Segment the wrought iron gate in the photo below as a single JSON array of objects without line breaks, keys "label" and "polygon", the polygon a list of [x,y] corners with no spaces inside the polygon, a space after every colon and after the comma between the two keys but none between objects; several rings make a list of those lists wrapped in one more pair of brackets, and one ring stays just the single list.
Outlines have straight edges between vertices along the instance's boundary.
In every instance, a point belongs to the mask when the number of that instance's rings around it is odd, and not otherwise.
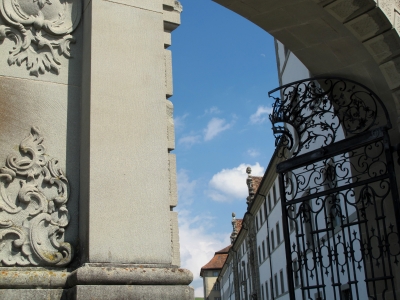
[{"label": "wrought iron gate", "polygon": [[400,285],[400,244],[398,230],[400,221],[398,192],[388,131],[391,127],[387,110],[378,96],[369,89],[353,81],[336,78],[315,78],[296,82],[269,92],[275,101],[271,118],[279,154],[283,161],[276,166],[279,174],[288,280],[290,299],[397,299],[396,290]]}]

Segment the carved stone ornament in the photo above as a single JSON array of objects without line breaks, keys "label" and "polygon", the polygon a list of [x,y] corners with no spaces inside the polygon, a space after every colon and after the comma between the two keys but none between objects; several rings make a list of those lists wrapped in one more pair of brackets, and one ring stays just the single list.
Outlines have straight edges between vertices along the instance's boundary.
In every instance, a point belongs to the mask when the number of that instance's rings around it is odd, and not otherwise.
[{"label": "carved stone ornament", "polygon": [[7,38],[15,42],[14,48],[9,52],[8,63],[10,65],[16,64],[19,66],[25,61],[27,69],[29,70],[31,75],[37,76],[49,71],[59,74],[61,64],[59,58],[62,55],[68,58],[70,57],[69,47],[71,42],[75,42],[73,38],[70,34],[78,25],[81,17],[81,0],[0,0],[0,12],[2,19],[7,25],[0,25],[0,42]]},{"label": "carved stone ornament", "polygon": [[0,265],[5,266],[65,266],[70,262],[73,255],[71,245],[64,241],[64,231],[69,222],[69,215],[66,205],[68,198],[69,183],[63,172],[58,166],[58,160],[50,158],[45,152],[45,148],[42,144],[44,139],[37,128],[32,127],[30,135],[21,142],[19,147],[20,155],[9,155],[6,161],[6,165],[0,169]]}]

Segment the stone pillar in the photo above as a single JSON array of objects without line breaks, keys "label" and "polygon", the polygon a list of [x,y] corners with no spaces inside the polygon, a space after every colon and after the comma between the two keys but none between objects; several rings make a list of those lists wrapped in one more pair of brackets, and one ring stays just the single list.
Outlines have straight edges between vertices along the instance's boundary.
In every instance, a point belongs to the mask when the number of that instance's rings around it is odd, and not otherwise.
[{"label": "stone pillar", "polygon": [[193,290],[187,286],[193,279],[189,271],[179,269],[179,256],[177,230],[177,217],[172,209],[176,204],[175,156],[169,153],[174,147],[174,136],[172,116],[172,103],[165,98],[172,96],[172,77],[171,52],[164,49],[171,44],[170,32],[179,24],[181,6],[177,1],[148,0],[89,1],[85,6],[83,26],[84,30],[82,109],[81,172],[80,233],[83,266],[72,273],[70,284],[77,299],[83,299],[89,295],[101,297],[104,293],[117,295],[115,299],[127,297],[153,299],[193,299]]},{"label": "stone pillar", "polygon": [[113,299],[194,299],[193,289],[188,287],[193,275],[187,270],[179,269],[179,243],[176,213],[172,209],[177,205],[175,156],[170,153],[174,148],[173,105],[168,99],[172,94],[172,75],[171,52],[165,49],[171,45],[171,32],[179,25],[181,8],[178,1],[165,0],[67,1],[0,0],[2,6],[0,22],[0,80],[2,129],[0,135],[0,203],[0,259],[3,275],[0,279],[0,299],[22,299],[28,295],[37,299],[88,299],[92,298]]}]

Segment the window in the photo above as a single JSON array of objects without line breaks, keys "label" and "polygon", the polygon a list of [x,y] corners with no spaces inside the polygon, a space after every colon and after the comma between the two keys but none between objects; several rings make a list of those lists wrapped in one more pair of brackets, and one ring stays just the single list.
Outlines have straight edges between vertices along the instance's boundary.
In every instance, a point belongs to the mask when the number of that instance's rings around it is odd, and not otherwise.
[{"label": "window", "polygon": [[276,188],[275,184],[274,183],[273,189],[273,193],[274,203],[276,204],[278,201],[277,197]]},{"label": "window", "polygon": [[277,240],[277,244],[278,246],[281,240],[280,239],[280,234],[279,221],[276,225],[276,230]]},{"label": "window", "polygon": [[268,204],[269,212],[271,212],[272,208],[272,206],[271,201],[272,203],[271,199],[271,195],[269,193],[268,198]]},{"label": "window", "polygon": [[260,227],[262,225],[263,221],[263,213],[261,207],[259,211],[260,217]]},{"label": "window", "polygon": [[263,283],[261,286],[262,300],[266,299],[265,298],[264,291]]},{"label": "window", "polygon": [[265,252],[265,244],[263,240],[262,245],[262,249],[263,259],[264,261],[266,257]]},{"label": "window", "polygon": [[267,235],[266,240],[267,245],[267,249],[269,252],[268,253],[272,252],[271,251],[270,246],[269,238]]},{"label": "window", "polygon": [[[340,199],[340,195],[336,193],[331,193],[326,196],[325,200],[326,214],[326,218],[327,228],[336,228],[339,224],[340,226],[341,218]],[[337,187],[337,179],[335,166],[332,158],[327,164],[325,169],[324,180],[324,190],[329,190]]]},{"label": "window", "polygon": [[275,248],[274,233],[272,229],[271,231],[270,238],[272,249],[273,251]]},{"label": "window", "polygon": [[279,295],[278,284],[278,278],[277,274],[274,275],[275,287],[275,296],[277,297]]},{"label": "window", "polygon": [[309,201],[302,204],[304,208],[303,209],[303,221],[305,229],[306,243],[305,248],[310,249],[314,247],[312,230],[313,232],[313,220],[312,203],[310,199]]},{"label": "window", "polygon": [[341,296],[343,297],[340,297],[344,300],[351,300],[353,299],[351,290],[348,286],[348,288],[342,290],[341,292]]},{"label": "window", "polygon": [[284,277],[283,270],[281,270],[280,273],[281,289],[281,290],[282,295],[285,291],[284,281]]},{"label": "window", "polygon": [[267,217],[267,210],[266,199],[263,204],[264,212],[265,220]]},{"label": "window", "polygon": [[221,297],[214,297],[214,300],[221,300]]},{"label": "window", "polygon": [[296,259],[294,262],[293,260],[293,266],[294,282],[294,286],[297,287],[300,285],[299,276],[300,276],[299,274],[298,263]]},{"label": "window", "polygon": [[218,291],[220,290],[220,284],[217,280],[217,283],[216,281],[213,287],[213,290]]},{"label": "window", "polygon": [[266,299],[269,300],[270,296],[269,298],[268,286],[268,282],[266,280],[265,285],[265,287]]},{"label": "window", "polygon": [[295,217],[295,213],[296,207],[294,203],[293,205],[292,205],[287,208],[288,212],[289,222],[289,227],[290,231],[293,231],[295,228],[295,223],[294,219]]},{"label": "window", "polygon": [[219,276],[219,272],[217,271],[213,271],[213,275],[214,277],[218,277]]},{"label": "window", "polygon": [[258,252],[259,264],[261,264],[261,258],[260,247],[258,247]]},{"label": "window", "polygon": [[290,50],[284,45],[283,46],[284,53],[285,59],[289,53]]},{"label": "window", "polygon": [[273,281],[271,277],[270,279],[270,291],[271,299],[274,299],[274,296],[273,291],[274,293],[273,286]]},{"label": "window", "polygon": [[258,216],[256,216],[256,227],[258,231],[259,229],[259,227]]}]

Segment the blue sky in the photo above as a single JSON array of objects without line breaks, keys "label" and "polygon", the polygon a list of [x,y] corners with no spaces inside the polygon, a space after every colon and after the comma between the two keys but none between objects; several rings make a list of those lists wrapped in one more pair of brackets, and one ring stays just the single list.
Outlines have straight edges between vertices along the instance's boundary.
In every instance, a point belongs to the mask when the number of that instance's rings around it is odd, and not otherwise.
[{"label": "blue sky", "polygon": [[176,149],[172,152],[177,155],[179,203],[176,209],[179,213],[179,218],[182,267],[190,269],[194,274],[195,281],[191,284],[195,289],[196,296],[203,296],[202,282],[199,276],[200,268],[212,258],[214,252],[229,245],[229,236],[231,232],[231,213],[236,212],[238,218],[242,217],[246,209],[246,201],[245,166],[253,166],[254,175],[262,175],[274,150],[274,140],[268,116],[272,103],[267,93],[278,85],[277,71],[273,39],[270,35],[245,19],[209,0],[180,0],[184,10],[181,17],[182,25],[173,32],[171,48],[173,55],[174,95],[170,100],[174,103]]}]

